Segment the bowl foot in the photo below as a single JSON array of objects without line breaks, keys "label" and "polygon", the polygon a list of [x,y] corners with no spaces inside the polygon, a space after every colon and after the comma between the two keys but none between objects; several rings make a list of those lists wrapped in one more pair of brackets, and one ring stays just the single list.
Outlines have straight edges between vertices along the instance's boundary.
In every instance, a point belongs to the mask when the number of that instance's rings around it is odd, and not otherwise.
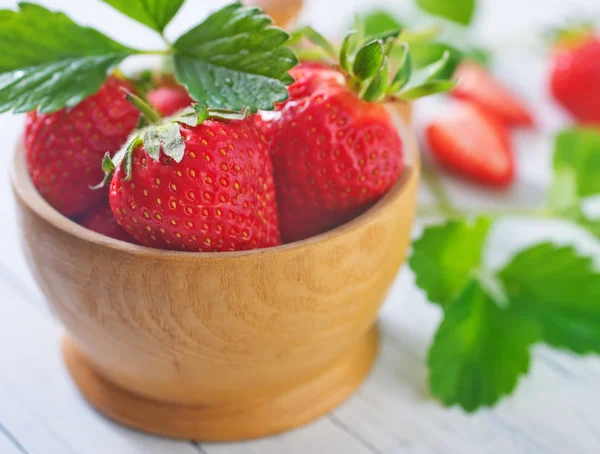
[{"label": "bowl foot", "polygon": [[142,431],[170,437],[203,441],[233,441],[260,437],[285,431],[309,422],[333,409],[350,396],[367,376],[377,354],[378,340],[377,326],[374,326],[360,341],[323,372],[285,392],[267,399],[251,402],[233,402],[227,406],[220,407],[185,406],[151,400],[131,393],[110,383],[98,375],[70,338],[66,336],[63,342],[63,353],[66,365],[82,394],[99,412],[118,422]]}]

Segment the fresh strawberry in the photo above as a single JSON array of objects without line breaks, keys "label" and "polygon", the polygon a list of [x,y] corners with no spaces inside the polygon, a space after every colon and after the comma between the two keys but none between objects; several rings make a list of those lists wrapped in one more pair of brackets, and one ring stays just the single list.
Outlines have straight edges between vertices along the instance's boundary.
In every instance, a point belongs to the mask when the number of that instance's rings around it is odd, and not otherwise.
[{"label": "fresh strawberry", "polygon": [[147,97],[148,101],[158,110],[161,115],[166,116],[172,115],[182,109],[190,106],[194,102],[184,87],[178,86],[162,86],[148,92]]},{"label": "fresh strawberry", "polygon": [[34,185],[45,199],[57,210],[67,216],[74,217],[82,214],[98,203],[106,195],[106,191],[95,191],[90,188],[102,178],[102,171],[98,163],[106,152],[114,152],[120,148],[137,125],[140,113],[126,99],[121,87],[132,89],[128,83],[114,76],[110,76],[99,91],[72,108],[45,115],[32,112],[27,115],[24,137],[24,144],[27,162]]},{"label": "fresh strawberry", "polygon": [[144,245],[165,249],[196,251],[232,251],[268,247],[280,244],[272,166],[267,148],[252,122],[242,116],[223,120],[219,111],[216,118],[207,119],[205,114],[190,122],[190,115],[181,121],[174,120],[164,124],[147,128],[132,139],[114,161],[105,158],[104,167],[110,173],[114,170],[110,190],[110,203],[113,211],[122,226],[137,240]]},{"label": "fresh strawberry", "polygon": [[132,243],[137,243],[118,223],[109,205],[108,201],[102,203],[86,215],[80,222],[81,225],[91,230],[115,239]]},{"label": "fresh strawberry", "polygon": [[344,75],[336,70],[311,69],[301,68],[290,71],[296,82],[290,88],[291,100],[282,109],[274,135],[271,152],[277,179],[277,192],[282,235],[285,242],[295,241],[315,235],[345,223],[365,210],[380,198],[396,180],[403,170],[403,144],[390,115],[382,104],[370,103],[361,99],[347,87]]},{"label": "fresh strawberry", "polygon": [[532,115],[519,99],[497,80],[493,76],[489,71],[479,64],[471,61],[464,61],[459,66],[455,74],[459,81],[455,89],[451,92],[455,97],[468,100],[478,105],[497,117],[508,126],[532,126],[534,122]]},{"label": "fresh strawberry", "polygon": [[503,187],[509,185],[514,179],[514,159],[510,148],[508,133],[505,125],[499,122],[485,111],[477,106],[468,102],[456,101],[450,105],[440,118],[429,125],[426,130],[426,136],[431,150],[435,156],[445,167],[454,172],[478,183],[495,187]]},{"label": "fresh strawberry", "polygon": [[563,43],[555,50],[552,61],[552,67],[550,79],[550,84],[552,95],[577,121],[585,124],[600,125],[600,97],[596,94],[600,93],[600,40],[592,35],[586,35],[576,40],[572,40],[567,43]]},{"label": "fresh strawberry", "polygon": [[277,198],[281,231],[284,242],[292,242],[316,235],[345,223],[366,210],[391,188],[404,169],[403,143],[392,116],[381,101],[388,99],[413,99],[420,94],[427,94],[452,88],[454,83],[434,79],[443,68],[448,56],[428,69],[429,79],[423,78],[422,82],[427,85],[407,84],[410,59],[406,59],[395,77],[388,78],[388,63],[384,55],[384,41],[371,41],[361,46],[354,57],[347,58],[353,52],[347,39],[342,47],[340,66],[344,70],[318,63],[301,64],[289,72],[296,80],[289,88],[290,99],[280,107],[273,131],[271,150],[277,185]]}]

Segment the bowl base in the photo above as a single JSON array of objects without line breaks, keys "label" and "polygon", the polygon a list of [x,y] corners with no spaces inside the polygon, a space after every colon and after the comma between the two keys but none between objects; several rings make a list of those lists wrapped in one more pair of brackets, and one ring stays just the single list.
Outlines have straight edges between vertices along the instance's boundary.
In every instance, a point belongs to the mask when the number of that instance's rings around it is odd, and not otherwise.
[{"label": "bowl base", "polygon": [[63,343],[64,360],[70,373],[83,396],[102,414],[120,423],[145,432],[175,438],[204,441],[233,441],[260,437],[278,433],[303,425],[332,410],[351,395],[366,377],[376,357],[378,346],[378,331],[376,325],[338,360],[320,374],[276,396],[252,402],[236,402],[220,407],[185,406],[151,400],[129,392],[107,381],[96,373],[70,337],[65,337]]}]

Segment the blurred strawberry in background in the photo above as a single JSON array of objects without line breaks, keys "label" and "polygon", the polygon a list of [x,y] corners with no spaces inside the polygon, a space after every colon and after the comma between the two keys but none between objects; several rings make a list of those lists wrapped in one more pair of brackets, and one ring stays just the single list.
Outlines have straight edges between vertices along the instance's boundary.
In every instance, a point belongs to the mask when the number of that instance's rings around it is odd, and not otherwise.
[{"label": "blurred strawberry in background", "polygon": [[455,73],[455,77],[460,80],[457,87],[452,91],[452,95],[458,98],[469,100],[495,116],[508,126],[520,126],[529,127],[534,125],[533,116],[523,102],[519,99],[490,73],[485,67],[475,62],[466,60],[461,63]]},{"label": "blurred strawberry in background", "polygon": [[600,40],[589,27],[585,26],[559,32],[551,62],[550,86],[551,92],[556,101],[580,123],[600,125],[600,75]]},{"label": "blurred strawberry in background", "polygon": [[454,173],[477,183],[493,187],[504,187],[513,182],[515,174],[514,159],[510,144],[509,133],[505,125],[478,105],[467,101],[455,101],[450,104],[440,111],[440,116],[426,127],[426,136],[430,149],[437,160],[446,168]]}]

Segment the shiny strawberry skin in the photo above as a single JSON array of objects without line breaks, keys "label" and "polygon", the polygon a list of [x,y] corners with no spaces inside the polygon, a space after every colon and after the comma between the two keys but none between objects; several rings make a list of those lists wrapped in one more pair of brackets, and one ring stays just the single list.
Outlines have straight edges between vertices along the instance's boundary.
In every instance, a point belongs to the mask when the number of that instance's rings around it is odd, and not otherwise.
[{"label": "shiny strawberry skin", "polygon": [[505,125],[476,105],[468,102],[457,101],[448,107],[446,111],[426,128],[426,136],[430,149],[439,162],[449,170],[470,180],[486,186],[497,187],[504,187],[513,182],[515,174],[514,159],[510,145],[509,135]]},{"label": "shiny strawberry skin", "polygon": [[280,241],[272,166],[266,145],[260,138],[260,134],[250,121],[226,121],[208,120],[195,127],[181,125],[180,129],[185,145],[184,157],[179,163],[161,154],[160,161],[155,161],[148,156],[144,147],[140,146],[133,151],[131,180],[126,181],[122,166],[117,169],[110,184],[110,207],[122,226],[143,245],[164,249],[195,251],[234,251],[277,246]]},{"label": "shiny strawberry skin", "polygon": [[596,95],[600,92],[600,39],[590,39],[582,41],[579,45],[561,47],[555,51],[552,61],[552,66],[550,78],[550,86],[553,97],[580,123],[595,125],[600,125],[600,96]]},{"label": "shiny strawberry skin", "polygon": [[529,127],[534,125],[534,118],[522,101],[519,99],[497,80],[493,76],[487,69],[475,62],[465,61],[460,65],[455,74],[459,82],[451,94],[458,98],[467,100],[479,106],[508,126],[520,126]]},{"label": "shiny strawberry skin", "polygon": [[121,227],[120,227],[113,213],[107,200],[104,201],[90,212],[84,216],[80,223],[83,227],[112,238],[132,243],[138,243]]},{"label": "shiny strawberry skin", "polygon": [[82,214],[98,203],[106,194],[106,190],[93,190],[89,187],[99,184],[103,177],[101,162],[106,152],[112,153],[119,149],[137,125],[139,118],[139,111],[127,101],[121,87],[132,88],[129,84],[114,76],[110,76],[100,90],[71,109],[64,109],[54,113],[41,115],[34,111],[27,115],[24,136],[24,144],[28,168],[34,184],[40,193],[53,207],[66,216],[74,217]]},{"label": "shiny strawberry skin", "polygon": [[193,102],[193,100],[185,89],[185,88],[178,86],[164,86],[155,89],[148,92],[147,97],[148,101],[156,108],[161,115],[166,116],[172,115],[182,109],[190,106]]},{"label": "shiny strawberry skin", "polygon": [[293,242],[325,232],[350,220],[370,207],[392,186],[403,170],[403,145],[392,119],[383,105],[360,100],[347,86],[344,76],[339,71],[312,64],[300,66],[290,71],[297,81],[289,87],[290,99],[280,110],[272,140],[271,151],[277,184],[277,197],[281,231],[284,242]]}]

